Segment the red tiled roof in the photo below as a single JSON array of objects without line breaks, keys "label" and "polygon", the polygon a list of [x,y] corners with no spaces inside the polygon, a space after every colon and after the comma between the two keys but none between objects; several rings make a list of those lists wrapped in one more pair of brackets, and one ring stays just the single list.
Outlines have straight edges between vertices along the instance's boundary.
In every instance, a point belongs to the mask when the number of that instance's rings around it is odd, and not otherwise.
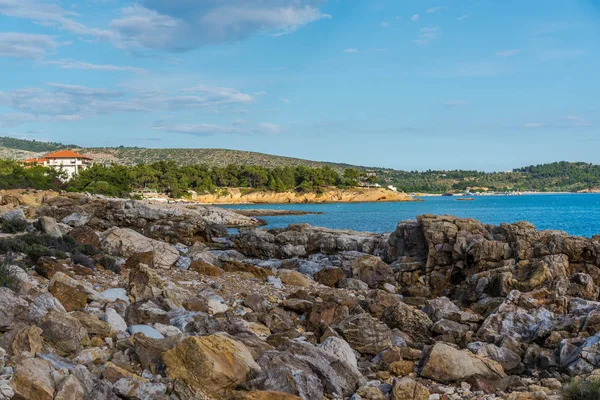
[{"label": "red tiled roof", "polygon": [[43,158],[47,159],[68,158],[79,158],[91,160],[91,158],[80,154],[70,150],[62,150],[57,152],[49,154],[43,157]]}]

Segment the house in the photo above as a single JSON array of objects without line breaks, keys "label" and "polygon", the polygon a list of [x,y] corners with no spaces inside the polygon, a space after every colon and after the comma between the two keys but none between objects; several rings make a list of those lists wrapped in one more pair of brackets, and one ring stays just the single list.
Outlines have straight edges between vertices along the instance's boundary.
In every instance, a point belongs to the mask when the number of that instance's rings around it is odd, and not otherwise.
[{"label": "house", "polygon": [[29,164],[35,164],[60,170],[65,171],[68,180],[69,180],[80,171],[88,168],[93,165],[93,159],[84,155],[75,152],[70,150],[62,150],[57,152],[45,155],[44,157],[25,160],[24,163]]}]

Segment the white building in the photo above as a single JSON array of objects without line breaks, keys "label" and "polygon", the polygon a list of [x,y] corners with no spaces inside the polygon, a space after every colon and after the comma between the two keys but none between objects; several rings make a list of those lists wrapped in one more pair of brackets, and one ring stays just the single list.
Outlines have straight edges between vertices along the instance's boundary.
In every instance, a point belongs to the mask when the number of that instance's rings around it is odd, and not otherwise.
[{"label": "white building", "polygon": [[30,164],[37,164],[63,171],[67,174],[67,180],[69,180],[80,171],[88,168],[93,165],[93,159],[70,150],[62,150],[57,152],[49,154],[41,158],[25,160],[25,163]]}]

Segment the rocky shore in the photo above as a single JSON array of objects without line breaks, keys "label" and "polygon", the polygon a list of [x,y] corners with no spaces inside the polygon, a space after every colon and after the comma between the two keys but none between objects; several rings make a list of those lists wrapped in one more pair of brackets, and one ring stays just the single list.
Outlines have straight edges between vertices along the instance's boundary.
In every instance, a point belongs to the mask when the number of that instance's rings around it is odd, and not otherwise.
[{"label": "rocky shore", "polygon": [[[427,215],[399,223],[394,233],[382,234],[333,230],[304,225],[268,230],[256,227],[253,218],[210,207],[149,206],[139,202],[77,195],[50,196],[34,207],[4,195],[0,202],[6,211],[0,214],[3,229],[16,231],[0,238],[0,399],[173,399],[291,400],[295,399],[436,400],[480,399],[561,400],[572,382],[600,380],[600,238],[579,238],[555,231],[538,231],[526,222],[491,227],[472,219]],[[247,227],[230,237],[226,226]]]}]

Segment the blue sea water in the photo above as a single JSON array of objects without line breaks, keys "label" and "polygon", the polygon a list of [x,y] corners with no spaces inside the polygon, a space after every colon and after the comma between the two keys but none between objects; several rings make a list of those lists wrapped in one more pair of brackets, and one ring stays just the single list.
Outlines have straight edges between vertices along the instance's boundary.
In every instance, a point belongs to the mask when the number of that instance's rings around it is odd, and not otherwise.
[{"label": "blue sea water", "polygon": [[325,214],[319,215],[264,217],[268,224],[268,228],[284,227],[290,224],[303,223],[336,229],[350,229],[359,231],[382,232],[392,232],[400,220],[414,219],[418,215],[424,214],[453,215],[459,217],[468,217],[477,219],[485,223],[498,224],[505,222],[529,221],[539,229],[563,230],[572,235],[589,237],[600,233],[600,194],[541,194],[539,195],[505,196],[477,196],[474,201],[457,201],[455,197],[423,197],[424,202],[414,203],[352,203],[318,204],[246,205],[224,206],[231,209],[292,209],[321,212]]}]

